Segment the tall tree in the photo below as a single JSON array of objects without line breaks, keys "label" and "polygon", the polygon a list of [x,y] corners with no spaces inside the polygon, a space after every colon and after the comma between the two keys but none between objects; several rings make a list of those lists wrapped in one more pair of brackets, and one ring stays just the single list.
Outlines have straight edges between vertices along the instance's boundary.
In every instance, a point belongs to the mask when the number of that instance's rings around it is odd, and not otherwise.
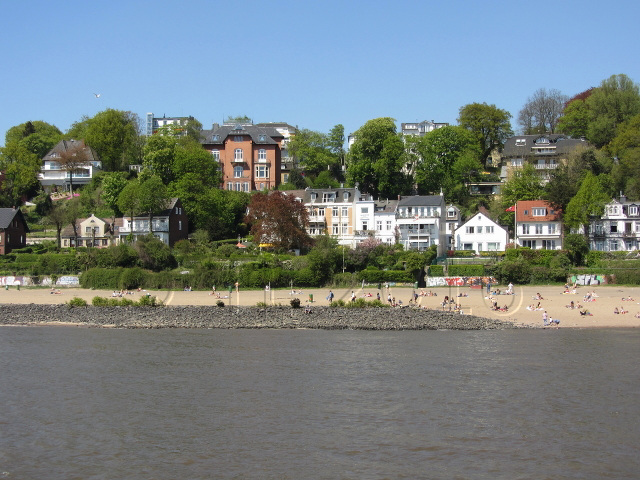
[{"label": "tall tree", "polygon": [[[458,165],[458,170],[454,170],[454,165],[463,157],[472,162],[475,168],[479,170],[483,166],[477,161],[481,153],[473,134],[464,128],[456,126],[447,126],[433,131],[420,138],[414,147],[418,154],[419,159],[416,168],[415,181],[418,187],[418,192],[422,194],[437,194],[442,189],[449,191],[454,185],[463,179],[456,176],[458,172],[462,174],[465,169],[462,163]],[[466,173],[472,174],[469,169]]]},{"label": "tall tree", "polygon": [[61,249],[61,232],[64,227],[68,222],[67,219],[66,204],[64,200],[58,200],[53,203],[52,207],[46,217],[46,221],[50,224],[54,225],[56,230],[57,246]]},{"label": "tall tree", "polygon": [[603,183],[603,179],[588,172],[585,176],[576,194],[568,204],[564,217],[564,223],[568,226],[574,228],[578,228],[582,227],[584,235],[588,238],[588,229],[590,221],[590,216],[597,215],[602,215],[606,203],[610,201],[611,197],[608,193]]},{"label": "tall tree", "polygon": [[602,147],[608,144],[616,135],[619,126],[632,117],[640,113],[640,89],[630,78],[623,74],[613,75],[601,83],[600,87],[596,88],[586,101],[589,111],[588,140],[598,147]]},{"label": "tall tree", "polygon": [[529,98],[520,112],[518,118],[524,134],[555,133],[559,118],[561,117],[567,97],[558,90],[552,89],[548,91],[544,88],[540,88]]},{"label": "tall tree", "polygon": [[630,198],[636,200],[640,199],[640,113],[627,121],[618,129],[618,134],[611,143],[609,149],[614,156],[618,159],[618,163],[614,165],[612,173],[616,187],[616,191],[622,191]]},{"label": "tall tree", "polygon": [[308,224],[308,213],[306,207],[294,197],[279,191],[267,193],[257,193],[252,195],[246,220],[251,226],[251,232],[257,242],[272,244],[277,248],[285,250],[300,249],[310,245],[311,241],[306,231]]},{"label": "tall tree", "polygon": [[347,182],[354,187],[357,183],[360,190],[376,196],[393,197],[406,192],[410,189],[410,184],[402,170],[404,158],[404,148],[401,139],[396,132],[395,120],[387,117],[370,120],[354,133],[355,139],[348,156]]},{"label": "tall tree", "polygon": [[133,217],[141,211],[140,200],[140,182],[137,178],[131,181],[121,190],[117,201],[118,209],[124,214],[129,213],[131,224],[131,231],[133,234]]},{"label": "tall tree", "polygon": [[88,149],[83,142],[75,142],[69,143],[69,147],[61,151],[60,152],[57,161],[60,165],[61,170],[65,171],[69,174],[70,194],[73,197],[73,176],[81,167],[86,166],[90,159]]},{"label": "tall tree", "polygon": [[594,89],[591,88],[576,95],[568,100],[564,108],[562,117],[558,120],[557,131],[571,136],[575,138],[587,137],[589,118],[589,109],[585,100],[590,96]]},{"label": "tall tree", "polygon": [[306,129],[300,129],[292,139],[289,144],[289,153],[294,158],[295,162],[303,168],[306,174],[315,176],[324,171],[330,170],[334,170],[338,164],[339,158],[331,149],[328,136],[322,133],[313,131]]},{"label": "tall tree", "polygon": [[511,114],[505,110],[500,109],[493,105],[489,105],[485,103],[472,103],[464,106],[460,108],[458,120],[459,125],[467,129],[474,135],[482,153],[481,159],[484,164],[494,148],[502,148],[506,139],[513,135],[510,122]]},{"label": "tall tree", "polygon": [[503,207],[507,208],[513,206],[516,202],[524,200],[536,200],[541,198],[543,193],[543,186],[540,178],[531,164],[526,164],[522,170],[515,172],[512,178],[503,185],[502,192]]},{"label": "tall tree", "polygon": [[149,227],[149,233],[153,234],[153,219],[154,215],[165,209],[169,200],[169,196],[166,187],[159,176],[153,175],[140,182],[138,193],[140,197],[139,202],[140,211],[148,215]]},{"label": "tall tree", "polygon": [[130,164],[138,164],[141,160],[141,152],[142,140],[139,134],[139,120],[137,115],[131,112],[108,109],[90,118],[84,117],[81,121],[73,124],[67,134],[67,138],[82,139],[96,151],[106,171],[125,171]]},{"label": "tall tree", "polygon": [[34,195],[40,187],[37,175],[39,173],[41,165],[41,159],[35,154],[29,151],[25,146],[18,142],[12,142],[0,150],[0,170],[4,174],[0,183],[0,204],[8,207],[20,205],[23,197],[30,197]]},{"label": "tall tree", "polygon": [[26,148],[30,152],[35,154],[40,158],[44,157],[62,138],[62,132],[56,127],[48,123],[41,121],[29,121],[13,127],[6,132],[5,139],[5,145],[14,144],[18,144]]}]

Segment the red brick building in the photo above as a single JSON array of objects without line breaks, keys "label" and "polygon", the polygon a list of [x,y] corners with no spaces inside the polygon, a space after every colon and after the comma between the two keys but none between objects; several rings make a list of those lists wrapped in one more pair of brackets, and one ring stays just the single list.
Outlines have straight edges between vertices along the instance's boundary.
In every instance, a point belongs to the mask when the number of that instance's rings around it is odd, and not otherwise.
[{"label": "red brick building", "polygon": [[22,248],[26,246],[26,235],[29,231],[26,221],[20,209],[12,208],[0,208],[0,255],[4,255],[9,253],[14,249]]},{"label": "red brick building", "polygon": [[206,150],[210,151],[214,160],[219,163],[222,175],[222,181],[221,188],[229,190],[251,192],[249,191],[275,189],[280,184],[281,157],[281,150],[284,136],[274,128],[266,127],[260,127],[249,124],[226,125],[220,126],[214,123],[214,129],[201,131],[201,142]]}]

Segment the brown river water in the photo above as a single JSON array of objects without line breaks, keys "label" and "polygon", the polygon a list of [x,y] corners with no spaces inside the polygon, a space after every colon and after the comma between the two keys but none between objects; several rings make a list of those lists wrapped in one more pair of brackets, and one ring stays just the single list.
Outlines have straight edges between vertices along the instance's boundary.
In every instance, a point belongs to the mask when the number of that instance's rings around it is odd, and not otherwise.
[{"label": "brown river water", "polygon": [[49,327],[0,327],[0,479],[446,479],[521,479],[564,478],[631,479],[640,477],[640,329],[473,331],[418,331],[396,332],[283,330],[125,330]]}]

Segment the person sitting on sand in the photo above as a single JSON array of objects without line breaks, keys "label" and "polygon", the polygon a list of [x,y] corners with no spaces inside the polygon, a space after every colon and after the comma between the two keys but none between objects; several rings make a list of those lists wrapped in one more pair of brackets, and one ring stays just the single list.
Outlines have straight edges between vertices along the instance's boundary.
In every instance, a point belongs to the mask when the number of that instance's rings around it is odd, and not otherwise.
[{"label": "person sitting on sand", "polygon": [[592,316],[592,313],[591,313],[586,309],[582,310],[579,311],[581,312],[579,312],[581,316]]},{"label": "person sitting on sand", "polygon": [[634,317],[636,318],[640,318],[640,312],[639,312],[635,314]]},{"label": "person sitting on sand", "polygon": [[619,314],[619,311],[617,307],[615,307],[613,313],[615,314]]},{"label": "person sitting on sand", "polygon": [[629,311],[625,310],[622,306],[620,309],[620,314],[627,314],[628,312]]},{"label": "person sitting on sand", "polygon": [[566,305],[566,308],[574,309],[575,307],[574,301],[571,301],[569,305]]}]

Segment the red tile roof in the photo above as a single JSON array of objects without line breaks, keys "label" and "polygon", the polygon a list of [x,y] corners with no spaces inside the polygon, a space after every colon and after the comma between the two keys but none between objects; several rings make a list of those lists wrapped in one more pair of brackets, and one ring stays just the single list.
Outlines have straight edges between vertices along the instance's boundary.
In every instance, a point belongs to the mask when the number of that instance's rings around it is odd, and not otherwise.
[{"label": "red tile roof", "polygon": [[[532,201],[521,201],[517,202],[516,211],[516,222],[531,222],[560,221],[560,212],[556,210],[545,200],[534,200]],[[547,213],[545,216],[533,216],[533,208],[545,208]]]}]

